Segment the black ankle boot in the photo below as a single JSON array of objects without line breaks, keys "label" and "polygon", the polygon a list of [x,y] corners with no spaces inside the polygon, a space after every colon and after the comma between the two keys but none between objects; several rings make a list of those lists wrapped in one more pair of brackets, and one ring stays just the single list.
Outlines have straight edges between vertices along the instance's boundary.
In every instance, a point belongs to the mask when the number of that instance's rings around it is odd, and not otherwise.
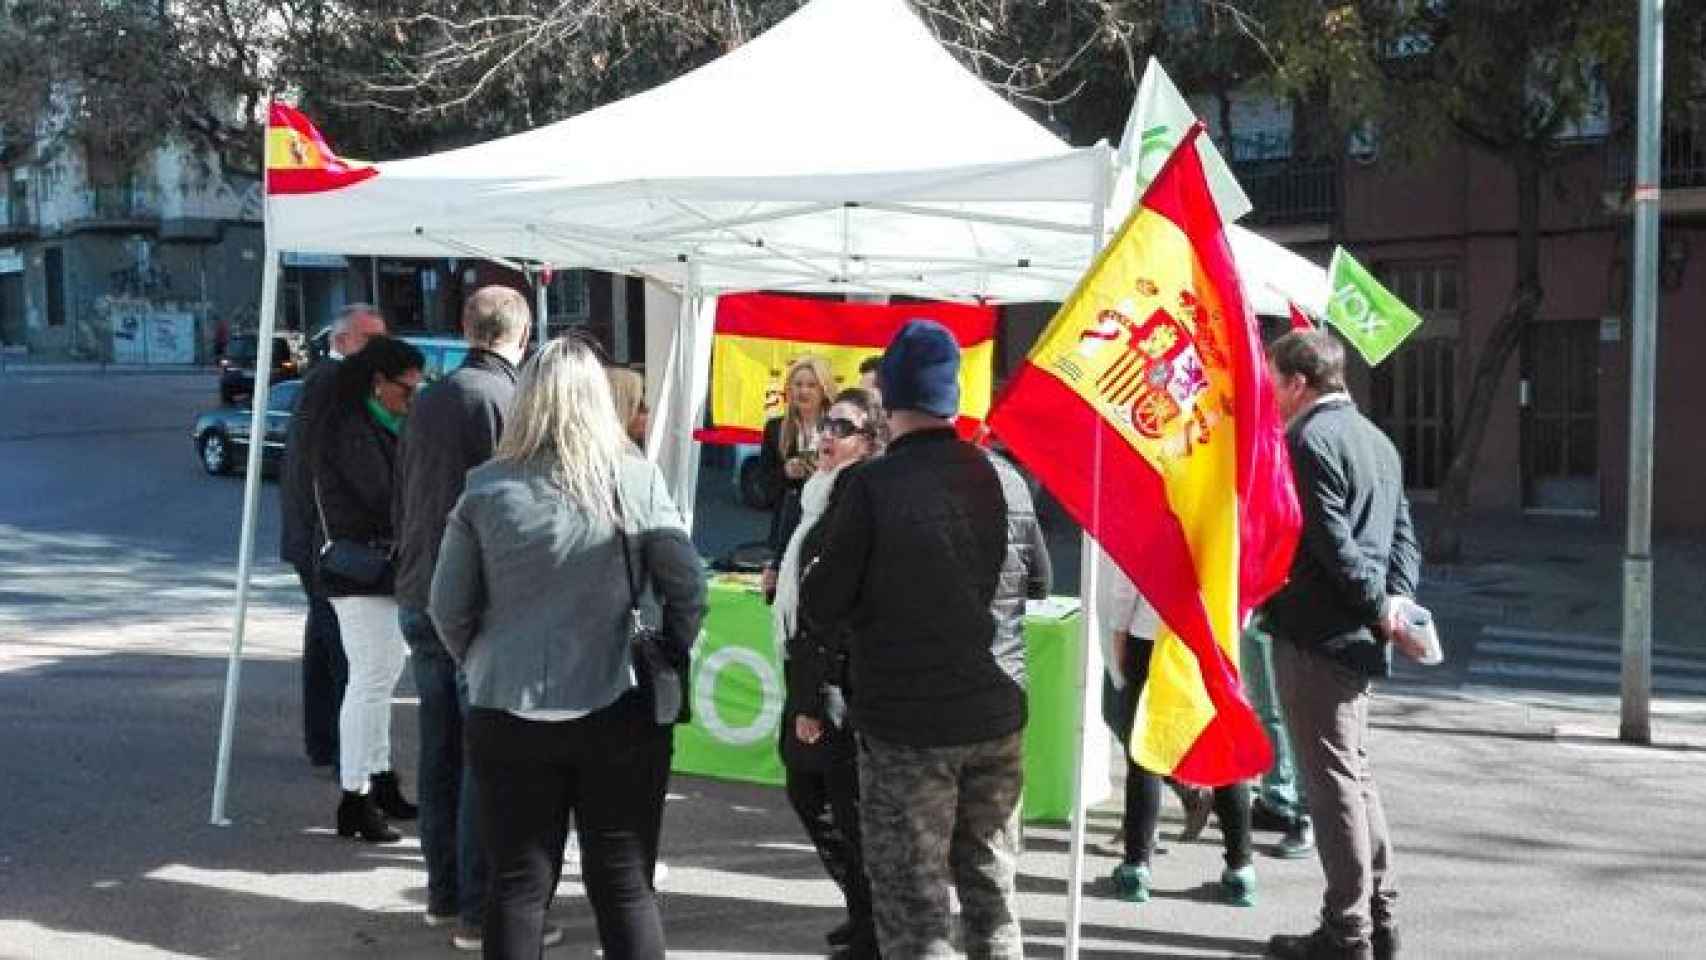
[{"label": "black ankle boot", "polygon": [[375,843],[392,843],[401,840],[401,835],[387,825],[384,818],[370,796],[343,790],[337,813],[337,831],[340,837],[353,838],[358,837],[363,841]]},{"label": "black ankle boot", "polygon": [[399,783],[393,770],[371,775],[371,796],[375,804],[388,818],[396,820],[415,820],[418,815],[418,807],[405,799],[401,793]]}]

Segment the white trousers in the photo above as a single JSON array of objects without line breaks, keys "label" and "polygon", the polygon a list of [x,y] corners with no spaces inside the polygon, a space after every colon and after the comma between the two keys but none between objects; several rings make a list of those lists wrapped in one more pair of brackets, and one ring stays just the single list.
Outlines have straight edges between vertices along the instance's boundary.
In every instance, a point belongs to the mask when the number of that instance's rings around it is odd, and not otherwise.
[{"label": "white trousers", "polygon": [[339,718],[340,779],[343,790],[367,793],[371,774],[392,770],[390,740],[391,698],[406,662],[407,648],[399,626],[397,604],[392,596],[353,596],[332,598],[348,663],[348,680]]}]

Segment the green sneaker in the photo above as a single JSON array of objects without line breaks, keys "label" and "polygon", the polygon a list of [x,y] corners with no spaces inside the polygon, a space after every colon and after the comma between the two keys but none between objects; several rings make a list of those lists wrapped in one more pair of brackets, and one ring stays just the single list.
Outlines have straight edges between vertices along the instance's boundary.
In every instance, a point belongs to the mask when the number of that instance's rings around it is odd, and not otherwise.
[{"label": "green sneaker", "polygon": [[1247,864],[1236,869],[1228,867],[1222,874],[1220,880],[1223,896],[1228,904],[1243,907],[1253,907],[1256,902],[1256,875],[1252,864]]},{"label": "green sneaker", "polygon": [[1127,863],[1122,864],[1115,868],[1111,876],[1116,896],[1122,900],[1137,903],[1147,902],[1150,898],[1150,868],[1148,864]]}]

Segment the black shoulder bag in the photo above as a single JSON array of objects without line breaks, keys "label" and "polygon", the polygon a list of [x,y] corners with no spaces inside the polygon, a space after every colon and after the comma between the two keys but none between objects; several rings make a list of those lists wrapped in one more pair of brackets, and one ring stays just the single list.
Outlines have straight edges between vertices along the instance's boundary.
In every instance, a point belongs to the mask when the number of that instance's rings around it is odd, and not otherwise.
[{"label": "black shoulder bag", "polygon": [[361,588],[372,588],[380,585],[391,572],[392,562],[391,552],[388,546],[345,538],[332,538],[328,525],[320,492],[320,485],[317,477],[313,479],[314,496],[324,542],[318,556],[319,573]]},{"label": "black shoulder bag", "polygon": [[613,488],[616,505],[616,527],[627,575],[630,597],[628,633],[638,683],[652,707],[654,719],[659,725],[673,725],[688,722],[690,718],[687,693],[688,665],[685,659],[674,654],[667,639],[660,630],[645,623],[640,602],[641,586],[635,569],[618,495]]}]

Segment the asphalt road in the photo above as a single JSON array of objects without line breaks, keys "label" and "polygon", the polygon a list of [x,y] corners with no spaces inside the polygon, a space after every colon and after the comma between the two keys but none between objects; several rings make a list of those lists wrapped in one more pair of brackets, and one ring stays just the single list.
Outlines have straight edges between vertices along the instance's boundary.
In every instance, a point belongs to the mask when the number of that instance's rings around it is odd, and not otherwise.
[{"label": "asphalt road", "polygon": [[[130,377],[0,376],[0,861],[0,958],[450,957],[441,933],[421,924],[424,872],[413,836],[390,848],[353,844],[330,835],[336,787],[301,758],[295,661],[302,609],[293,576],[276,561],[275,487],[266,487],[228,827],[207,824],[229,626],[241,481],[202,475],[186,434],[193,415],[215,397],[212,375]],[[1706,846],[1698,810],[1706,778],[1706,716],[1684,704],[1662,718],[1663,749],[1639,750],[1609,744],[1604,704],[1565,696],[1541,705],[1431,688],[1405,688],[1379,701],[1372,744],[1399,850],[1405,931],[1411,958],[1698,958],[1706,931]],[[836,897],[777,790],[677,777],[665,827],[663,908],[673,957],[770,958],[822,956],[821,933],[841,919]],[[1210,884],[1220,869],[1215,828],[1199,843],[1177,843],[1178,812],[1168,805],[1154,901],[1139,908],[1112,900],[1100,881],[1085,891],[1085,958],[1258,956],[1269,933],[1309,927],[1321,888],[1317,864],[1259,858],[1260,905],[1240,910],[1215,903]],[[1020,885],[1029,957],[1060,957],[1066,906],[1066,831],[1046,826],[1029,829]],[[701,540],[708,551],[762,534],[763,518],[727,503],[726,482],[710,476],[704,489]],[[554,911],[571,942],[547,957],[592,957],[591,920],[572,869]],[[405,682],[395,701],[395,746],[405,784],[413,785],[414,702]],[[1094,840],[1105,840],[1118,819],[1108,805],[1092,813]],[[1095,847],[1087,876],[1104,877],[1115,861]]]}]

